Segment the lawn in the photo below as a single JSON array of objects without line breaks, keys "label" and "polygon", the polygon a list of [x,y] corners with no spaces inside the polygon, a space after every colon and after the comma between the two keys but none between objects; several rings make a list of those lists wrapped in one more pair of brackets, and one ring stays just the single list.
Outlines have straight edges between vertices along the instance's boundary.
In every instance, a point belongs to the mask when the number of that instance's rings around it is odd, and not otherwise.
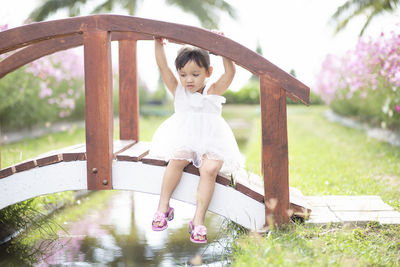
[{"label": "lawn", "polygon": [[[290,177],[290,185],[299,189],[306,195],[377,195],[400,212],[400,149],[367,137],[362,131],[347,128],[335,123],[328,122],[324,116],[325,107],[288,106],[289,165]],[[384,226],[372,223],[364,226],[344,225],[332,225],[316,226],[293,224],[286,230],[273,231],[267,236],[252,234],[240,236],[235,244],[232,259],[232,266],[400,266],[400,226]],[[49,135],[12,144],[3,144],[2,149],[2,166],[5,167],[48,151],[84,142],[84,129],[72,126],[68,131]],[[247,128],[240,127],[234,131],[242,141],[241,151],[246,154],[248,168],[257,174],[260,170],[261,142],[260,118],[257,107],[249,106],[242,107],[226,106],[224,116],[229,120],[246,121]],[[159,117],[147,117],[140,120],[140,132],[141,140],[150,141],[153,132],[164,119]],[[115,137],[118,137],[118,127],[115,126]]]},{"label": "lawn", "polygon": [[[294,106],[288,108],[289,169],[290,185],[300,189],[306,195],[378,195],[397,210],[400,210],[400,149],[367,137],[364,132],[328,122],[324,116],[325,107],[308,107]],[[233,260],[233,266],[400,266],[400,226],[384,226],[374,223],[363,226],[345,225],[325,225],[320,227],[307,225],[291,225],[288,230],[273,231],[266,237],[253,234],[240,236],[235,246]],[[259,172],[261,139],[259,130],[255,131],[247,152],[247,166],[254,172]],[[260,129],[260,122],[256,120],[256,127]]]}]

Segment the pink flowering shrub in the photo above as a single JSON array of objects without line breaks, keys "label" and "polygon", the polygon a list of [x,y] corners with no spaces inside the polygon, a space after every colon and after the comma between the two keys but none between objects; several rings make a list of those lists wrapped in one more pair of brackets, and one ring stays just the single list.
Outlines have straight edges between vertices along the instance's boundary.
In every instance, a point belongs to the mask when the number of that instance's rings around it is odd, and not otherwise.
[{"label": "pink flowering shrub", "polygon": [[26,66],[26,72],[32,74],[39,79],[39,95],[40,99],[45,99],[48,105],[53,105],[57,108],[59,117],[62,118],[69,116],[75,107],[75,100],[79,98],[83,92],[83,68],[82,59],[76,54],[68,50],[67,50],[35,61]]},{"label": "pink flowering shrub", "polygon": [[[84,93],[83,74],[83,59],[76,53],[72,50],[66,50],[41,58],[22,67],[0,79],[0,124],[5,128],[14,128],[25,127],[42,122],[50,122],[70,116],[74,110],[76,100],[82,98]],[[0,30],[6,30],[7,26],[0,26]],[[4,59],[7,55],[2,55],[0,60]]]},{"label": "pink flowering shrub", "polygon": [[336,112],[343,115],[356,117],[362,121],[366,121],[374,125],[379,125],[384,128],[388,127],[393,129],[400,128],[400,35],[393,32],[388,37],[382,33],[377,39],[360,39],[355,49],[349,50],[345,55],[341,56],[328,55],[322,64],[322,68],[317,78],[316,88],[323,99]]}]

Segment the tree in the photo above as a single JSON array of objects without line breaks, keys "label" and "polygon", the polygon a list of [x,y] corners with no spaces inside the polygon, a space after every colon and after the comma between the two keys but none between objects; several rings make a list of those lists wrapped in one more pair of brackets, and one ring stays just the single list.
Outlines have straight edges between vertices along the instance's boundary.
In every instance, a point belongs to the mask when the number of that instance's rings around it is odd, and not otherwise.
[{"label": "tree", "polygon": [[[170,5],[174,5],[186,12],[191,13],[199,19],[203,27],[210,28],[216,28],[219,20],[217,10],[227,12],[232,18],[236,18],[236,12],[232,6],[224,0],[166,0],[166,3]],[[82,6],[95,2],[95,0],[44,0],[43,4],[36,8],[29,16],[33,21],[42,21],[52,14],[62,9],[69,9],[69,16],[77,16],[81,14],[80,10]],[[91,13],[94,14],[104,12],[109,12],[113,10],[117,7],[121,7],[126,10],[127,10],[129,15],[134,15],[137,9],[138,2],[144,0],[103,0],[103,2],[94,8]]]},{"label": "tree", "polygon": [[362,15],[366,16],[366,21],[363,26],[361,30],[359,35],[362,36],[365,30],[373,19],[382,14],[386,12],[391,13],[395,12],[400,1],[400,0],[347,0],[344,4],[337,8],[336,12],[332,15],[331,19],[336,22],[336,26],[335,33],[339,32],[345,28],[350,20],[358,16]]}]

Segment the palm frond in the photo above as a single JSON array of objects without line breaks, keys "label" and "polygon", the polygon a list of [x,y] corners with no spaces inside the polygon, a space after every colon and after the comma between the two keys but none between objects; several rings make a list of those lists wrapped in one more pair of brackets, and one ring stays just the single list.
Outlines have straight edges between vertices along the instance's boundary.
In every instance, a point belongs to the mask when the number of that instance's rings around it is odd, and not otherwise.
[{"label": "palm frond", "polygon": [[378,12],[372,12],[367,18],[367,19],[362,28],[359,34],[359,36],[362,36],[365,30],[368,26],[373,18],[374,18],[377,13]]},{"label": "palm frond", "polygon": [[[219,12],[227,12],[232,18],[236,18],[236,11],[229,3],[224,0],[166,0],[167,4],[174,5],[186,12],[193,14],[199,19],[203,27],[210,28],[216,28],[219,21]],[[45,19],[50,15],[64,8],[68,9],[70,16],[75,16],[80,14],[80,9],[85,3],[92,0],[44,0],[43,4],[37,8],[30,14],[30,18],[37,22]],[[110,12],[118,5],[127,10],[130,15],[133,15],[137,7],[138,0],[102,0],[104,1],[93,9],[92,13]]]},{"label": "palm frond", "polygon": [[236,12],[230,4],[223,0],[207,0],[203,1],[193,0],[167,0],[167,4],[174,5],[186,12],[191,13],[197,17],[201,23],[203,27],[208,28],[216,28],[218,24],[219,20],[219,15],[218,17],[217,11],[224,11],[228,13],[232,17],[236,17]]},{"label": "palm frond", "polygon": [[122,0],[121,3],[122,7],[127,10],[129,15],[131,15],[131,16],[135,14],[137,8],[138,2],[137,0]]},{"label": "palm frond", "polygon": [[346,27],[350,20],[358,16],[366,11],[366,9],[370,8],[370,6],[369,6],[364,3],[360,4],[354,10],[354,11],[350,13],[350,11],[345,17],[343,14],[338,16],[342,16],[343,17],[339,19],[337,16],[337,25],[335,29],[335,34],[342,30]]},{"label": "palm frond", "polygon": [[34,21],[40,21],[44,20],[52,14],[61,9],[66,8],[70,8],[75,7],[80,4],[85,4],[87,0],[46,0],[43,4],[34,10],[30,13],[29,18],[33,20]]},{"label": "palm frond", "polygon": [[209,0],[208,2],[211,8],[212,6],[216,7],[221,11],[227,12],[233,19],[237,18],[237,13],[236,11],[230,4],[223,0]]},{"label": "palm frond", "polygon": [[349,22],[349,21],[358,16],[363,15],[367,15],[367,20],[364,24],[361,30],[360,35],[361,36],[369,25],[373,18],[380,14],[384,12],[392,12],[396,9],[398,4],[400,0],[349,0],[337,8],[336,12],[331,16],[331,21],[334,21],[336,23],[335,34],[339,32],[345,28]]},{"label": "palm frond", "polygon": [[331,17],[331,19],[336,19],[341,16],[342,16],[342,14],[346,12],[350,9],[353,4],[354,1],[348,1],[343,4],[344,5],[339,6],[335,12]]},{"label": "palm frond", "polygon": [[96,7],[91,13],[94,14],[105,12],[109,12],[113,10],[114,6],[114,0],[106,0],[106,1]]},{"label": "palm frond", "polygon": [[391,12],[395,11],[399,3],[399,0],[385,0],[383,3],[382,8],[383,10]]}]

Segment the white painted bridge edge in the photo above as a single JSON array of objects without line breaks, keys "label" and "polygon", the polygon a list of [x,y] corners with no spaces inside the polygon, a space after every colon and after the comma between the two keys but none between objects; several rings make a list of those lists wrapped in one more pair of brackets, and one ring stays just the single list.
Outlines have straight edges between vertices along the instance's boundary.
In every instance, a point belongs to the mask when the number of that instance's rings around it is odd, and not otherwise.
[{"label": "white painted bridge edge", "polygon": [[[71,190],[87,190],[86,167],[86,161],[74,161],[72,162],[62,162],[17,173],[0,180],[0,209],[8,206],[37,196]],[[214,194],[209,207],[210,211],[225,217],[251,230],[260,230],[263,226],[265,222],[265,208],[263,204],[243,194],[228,186],[224,186],[220,184],[216,184]],[[162,179],[165,167],[150,165],[139,162],[134,162],[114,161],[112,166],[113,176],[113,189],[130,190],[153,194],[160,194]],[[197,186],[199,181],[199,176],[186,173],[184,173],[180,182],[171,198],[195,205],[196,199]],[[155,211],[157,207],[152,207]]]}]

